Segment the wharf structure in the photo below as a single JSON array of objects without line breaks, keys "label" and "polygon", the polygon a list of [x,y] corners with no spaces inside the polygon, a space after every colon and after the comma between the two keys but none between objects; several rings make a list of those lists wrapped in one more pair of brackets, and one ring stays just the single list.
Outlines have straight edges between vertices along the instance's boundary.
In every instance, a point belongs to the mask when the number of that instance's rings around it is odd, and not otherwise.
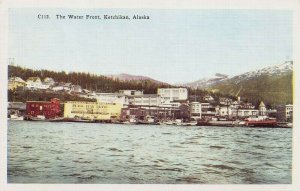
[{"label": "wharf structure", "polygon": [[49,101],[27,101],[26,104],[26,113],[25,117],[29,119],[29,120],[33,117],[43,116],[47,119],[52,119],[60,116],[61,114],[60,104],[60,100],[56,98],[54,98]]},{"label": "wharf structure", "polygon": [[64,103],[64,118],[67,119],[72,119],[76,118],[85,119],[96,121],[103,121],[110,122],[111,120],[115,120],[119,119],[121,110],[121,104],[115,103],[107,103],[93,102],[73,101],[69,101]]}]

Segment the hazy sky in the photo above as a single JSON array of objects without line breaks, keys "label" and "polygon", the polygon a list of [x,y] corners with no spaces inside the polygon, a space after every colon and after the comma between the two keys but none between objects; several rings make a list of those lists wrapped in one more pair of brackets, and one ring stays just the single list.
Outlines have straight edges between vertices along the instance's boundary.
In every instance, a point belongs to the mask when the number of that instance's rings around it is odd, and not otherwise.
[{"label": "hazy sky", "polygon": [[[212,76],[216,73],[223,73],[233,76],[251,70],[274,64],[278,64],[292,58],[292,12],[287,11],[257,10],[161,10],[101,9],[11,9],[10,14],[9,31],[9,57],[15,58],[15,64],[34,69],[43,69],[90,72],[97,74],[112,74],[125,73],[148,76],[155,79],[171,83],[192,81]],[[110,15],[121,14],[130,16],[137,14],[150,16],[150,20],[57,20],[55,14],[98,15],[102,16],[106,14]],[[38,14],[49,14],[51,19],[45,20],[37,19]]]}]

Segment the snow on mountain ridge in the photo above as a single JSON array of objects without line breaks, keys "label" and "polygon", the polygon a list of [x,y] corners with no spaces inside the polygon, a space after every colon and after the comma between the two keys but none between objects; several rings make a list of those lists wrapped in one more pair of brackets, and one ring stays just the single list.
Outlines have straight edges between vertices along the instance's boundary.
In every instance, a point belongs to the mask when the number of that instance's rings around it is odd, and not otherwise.
[{"label": "snow on mountain ridge", "polygon": [[232,77],[231,79],[237,79],[236,83],[243,79],[250,79],[256,77],[260,75],[265,75],[265,74],[270,76],[273,75],[279,75],[284,73],[288,71],[292,71],[293,69],[293,62],[291,61],[287,61],[281,64],[270,66],[260,69],[244,73],[243,74]]}]

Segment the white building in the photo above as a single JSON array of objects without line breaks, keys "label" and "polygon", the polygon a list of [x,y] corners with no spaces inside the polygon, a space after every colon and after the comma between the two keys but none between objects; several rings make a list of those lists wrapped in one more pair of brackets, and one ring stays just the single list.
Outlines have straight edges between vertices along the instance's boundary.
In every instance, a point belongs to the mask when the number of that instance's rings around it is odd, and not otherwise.
[{"label": "white building", "polygon": [[161,105],[161,97],[159,95],[155,94],[145,94],[141,95],[127,96],[128,98],[129,106],[131,103],[131,105],[148,106],[157,106]]},{"label": "white building", "polygon": [[292,117],[293,115],[293,105],[291,104],[287,104],[289,105],[285,105],[285,111],[287,120],[288,119]]},{"label": "white building", "polygon": [[178,101],[184,101],[188,99],[188,92],[187,88],[159,88],[157,93],[161,98],[162,105],[163,104],[170,104],[171,102]]},{"label": "white building", "polygon": [[47,85],[52,86],[55,84],[55,80],[54,82],[53,78],[47,77],[45,78],[43,83]]},{"label": "white building", "polygon": [[79,85],[72,85],[71,87],[71,91],[77,93],[81,93],[82,91],[82,87]]},{"label": "white building", "polygon": [[267,115],[267,111],[264,103],[261,101],[259,107],[259,115],[262,116],[266,116]]},{"label": "white building", "polygon": [[136,95],[143,95],[143,91],[139,90],[119,90],[120,95],[121,94],[128,95],[130,96],[131,94],[131,96]]},{"label": "white building", "polygon": [[203,100],[208,101],[214,101],[214,99],[211,95],[207,95],[205,96],[204,96]]},{"label": "white building", "polygon": [[26,83],[27,85],[25,86],[29,89],[48,89],[49,87],[49,85],[47,84],[43,84],[40,78],[38,77],[31,77],[27,79]]},{"label": "white building", "polygon": [[251,117],[258,116],[259,114],[259,110],[253,109],[238,109],[237,112],[238,117]]},{"label": "white building", "polygon": [[61,85],[56,86],[52,87],[52,90],[55,91],[63,91],[64,89],[65,88]]},{"label": "white building", "polygon": [[209,103],[201,103],[201,115],[204,116],[215,116],[216,114],[216,107]]},{"label": "white building", "polygon": [[217,106],[216,109],[216,114],[220,116],[229,116],[227,117],[231,116],[230,117],[234,115],[238,115],[236,113],[236,109],[232,106]]},{"label": "white building", "polygon": [[190,105],[190,110],[191,118],[195,120],[201,119],[201,109],[202,111],[201,107],[201,103],[197,102],[191,102]]},{"label": "white building", "polygon": [[125,106],[123,105],[128,105],[128,99],[125,95],[117,93],[93,93],[94,96],[91,98],[95,98],[98,102],[107,103],[118,103],[122,105],[123,108]]}]

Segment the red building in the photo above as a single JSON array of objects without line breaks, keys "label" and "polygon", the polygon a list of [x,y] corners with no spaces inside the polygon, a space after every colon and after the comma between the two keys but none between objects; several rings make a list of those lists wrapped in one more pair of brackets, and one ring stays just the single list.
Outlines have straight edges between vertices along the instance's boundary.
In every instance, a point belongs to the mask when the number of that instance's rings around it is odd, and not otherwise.
[{"label": "red building", "polygon": [[27,116],[34,117],[38,117],[36,116],[41,115],[46,116],[44,117],[48,119],[50,118],[54,118],[60,115],[60,103],[59,99],[55,98],[52,98],[50,102],[40,101],[27,101],[26,104],[26,112]]}]

